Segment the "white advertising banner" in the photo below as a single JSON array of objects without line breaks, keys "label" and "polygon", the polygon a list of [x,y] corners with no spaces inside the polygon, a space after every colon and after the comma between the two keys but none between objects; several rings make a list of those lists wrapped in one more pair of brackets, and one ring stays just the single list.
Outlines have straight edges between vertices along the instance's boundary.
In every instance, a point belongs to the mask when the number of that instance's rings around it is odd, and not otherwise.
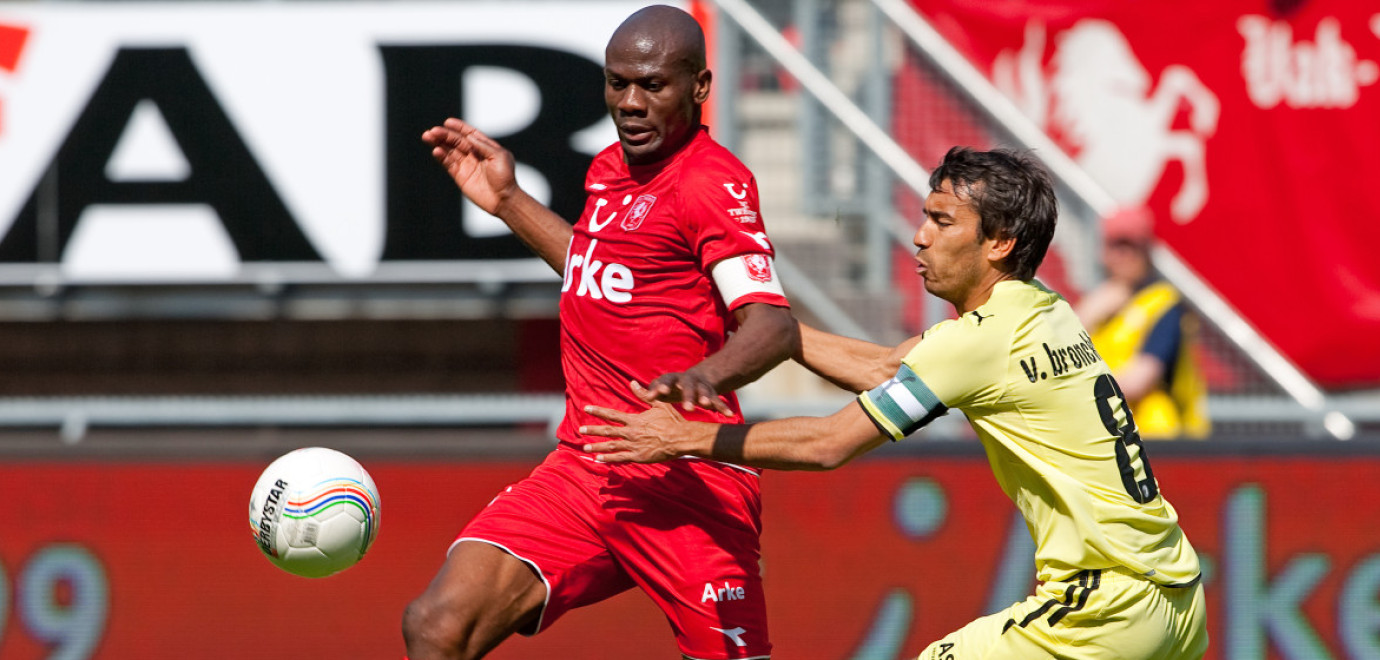
[{"label": "white advertising banner", "polygon": [[235,278],[248,263],[315,265],[338,277],[366,280],[386,261],[523,260],[529,256],[499,222],[469,207],[433,162],[420,132],[452,115],[465,117],[515,151],[522,184],[572,221],[580,209],[584,169],[593,153],[617,139],[602,103],[601,72],[604,45],[616,26],[643,2],[322,3],[52,3],[0,6],[0,271],[55,270],[65,282],[197,282]]}]

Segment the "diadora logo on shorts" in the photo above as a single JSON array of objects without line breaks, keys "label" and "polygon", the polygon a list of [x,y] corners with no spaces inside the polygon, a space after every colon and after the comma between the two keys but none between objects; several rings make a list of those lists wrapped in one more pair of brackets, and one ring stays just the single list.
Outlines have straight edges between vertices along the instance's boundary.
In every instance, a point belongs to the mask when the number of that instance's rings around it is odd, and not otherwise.
[{"label": "diadora logo on shorts", "polygon": [[[0,71],[9,74],[17,72],[19,59],[30,31],[16,26],[0,24]],[[0,96],[0,136],[5,131],[4,115],[4,99]]]},{"label": "diadora logo on shorts", "polygon": [[715,627],[711,627],[712,629],[722,633],[730,638],[736,646],[741,647],[747,646],[742,637],[747,631],[741,627],[736,627],[728,629],[719,628]]}]

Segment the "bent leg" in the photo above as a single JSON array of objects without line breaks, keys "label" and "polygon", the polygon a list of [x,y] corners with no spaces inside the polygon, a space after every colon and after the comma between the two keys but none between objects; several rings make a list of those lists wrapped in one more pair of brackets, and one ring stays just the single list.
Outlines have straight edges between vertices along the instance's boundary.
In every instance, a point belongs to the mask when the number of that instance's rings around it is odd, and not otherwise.
[{"label": "bent leg", "polygon": [[1069,660],[1184,660],[1203,657],[1208,642],[1201,585],[1177,588],[1159,585],[1118,568],[1098,571],[1084,571],[1068,582],[1044,582],[1037,589],[1036,594],[1003,611],[978,619],[927,647],[918,660],[992,660],[1014,658],[1058,658]]},{"label": "bent leg", "polygon": [[403,632],[409,660],[468,660],[482,657],[509,636],[537,621],[547,597],[547,586],[525,562],[500,549],[485,542],[465,541],[455,545],[438,573],[423,593],[406,608],[403,620]]}]

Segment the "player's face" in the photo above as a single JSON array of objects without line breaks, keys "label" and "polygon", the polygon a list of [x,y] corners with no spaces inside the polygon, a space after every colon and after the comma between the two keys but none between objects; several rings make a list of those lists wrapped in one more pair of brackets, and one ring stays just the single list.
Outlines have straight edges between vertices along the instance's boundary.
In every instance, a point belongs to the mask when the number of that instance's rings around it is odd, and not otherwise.
[{"label": "player's face", "polygon": [[923,279],[927,291],[953,304],[962,312],[970,311],[968,301],[989,281],[995,268],[988,258],[993,240],[981,238],[979,217],[968,195],[961,188],[956,195],[950,181],[946,180],[927,196],[924,208],[924,218],[912,241],[919,248],[916,255],[917,272]]},{"label": "player's face", "polygon": [[624,44],[611,44],[606,53],[605,80],[605,101],[617,129],[627,163],[637,165],[654,163],[670,156],[692,138],[699,125],[699,108],[707,99],[710,82],[710,71],[690,72],[677,53],[658,48],[655,42],[645,39],[633,39]]}]

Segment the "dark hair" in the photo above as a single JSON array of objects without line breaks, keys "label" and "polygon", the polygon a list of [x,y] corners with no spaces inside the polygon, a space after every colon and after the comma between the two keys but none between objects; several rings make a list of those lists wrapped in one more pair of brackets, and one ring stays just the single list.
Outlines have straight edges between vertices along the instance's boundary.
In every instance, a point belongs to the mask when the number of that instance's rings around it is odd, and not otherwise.
[{"label": "dark hair", "polygon": [[1028,152],[1003,149],[979,151],[966,147],[953,147],[947,152],[939,166],[930,175],[929,186],[937,190],[945,180],[950,181],[954,195],[965,194],[971,200],[980,219],[980,239],[1014,237],[1015,245],[1005,261],[1006,270],[1022,281],[1033,278],[1046,253],[1054,233],[1057,219],[1057,204],[1050,175]]}]

